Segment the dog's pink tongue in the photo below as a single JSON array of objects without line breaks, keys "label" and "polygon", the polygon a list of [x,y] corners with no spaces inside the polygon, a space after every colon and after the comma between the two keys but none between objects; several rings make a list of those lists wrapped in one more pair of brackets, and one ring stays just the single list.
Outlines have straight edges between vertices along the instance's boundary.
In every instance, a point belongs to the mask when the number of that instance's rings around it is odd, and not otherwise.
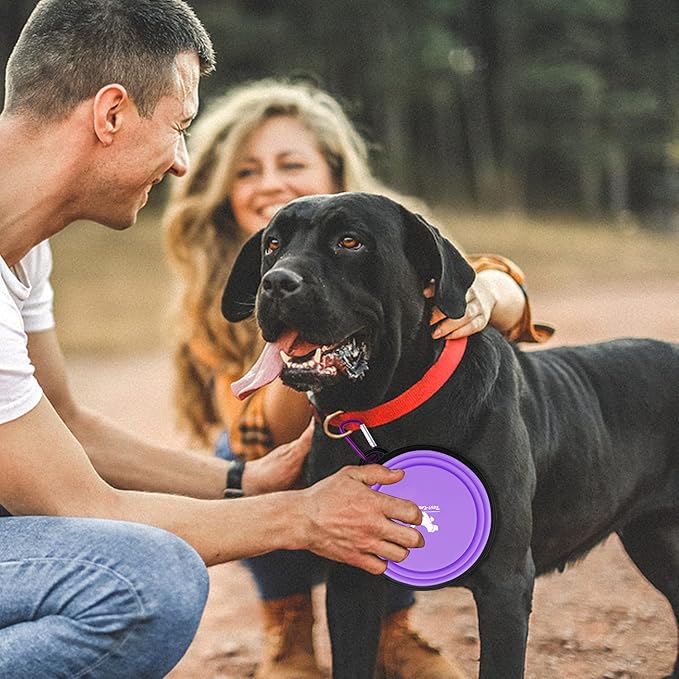
[{"label": "dog's pink tongue", "polygon": [[297,331],[290,330],[283,333],[276,342],[266,343],[264,348],[258,359],[251,369],[241,378],[231,385],[232,392],[241,401],[261,387],[270,383],[280,375],[284,364],[280,356],[280,351],[289,352],[298,335]]}]

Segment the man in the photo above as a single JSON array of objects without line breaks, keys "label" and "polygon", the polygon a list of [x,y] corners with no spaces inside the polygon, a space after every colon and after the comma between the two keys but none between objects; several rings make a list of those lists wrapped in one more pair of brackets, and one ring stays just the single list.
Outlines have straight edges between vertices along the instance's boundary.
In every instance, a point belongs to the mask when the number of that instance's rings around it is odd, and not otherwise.
[{"label": "man", "polygon": [[[309,447],[310,434],[258,461],[228,470],[222,460],[147,445],[78,405],[70,393],[51,314],[50,253],[46,240],[76,219],[87,218],[119,231],[132,225],[151,188],[167,174],[184,175],[188,161],[183,135],[198,111],[198,79],[215,67],[212,46],[204,28],[183,0],[40,0],[29,19],[7,64],[5,108],[0,116],[0,144],[3,180],[0,184],[0,502],[13,516],[0,518],[0,676],[17,678],[50,676],[107,677],[162,677],[175,665],[193,639],[208,589],[204,566],[281,549],[305,549],[380,574],[387,559],[401,560],[423,540],[411,525],[422,520],[416,505],[370,490],[371,483],[394,483],[402,477],[379,466],[347,469],[309,489],[279,493],[294,483]],[[255,497],[221,501],[227,485]]]}]

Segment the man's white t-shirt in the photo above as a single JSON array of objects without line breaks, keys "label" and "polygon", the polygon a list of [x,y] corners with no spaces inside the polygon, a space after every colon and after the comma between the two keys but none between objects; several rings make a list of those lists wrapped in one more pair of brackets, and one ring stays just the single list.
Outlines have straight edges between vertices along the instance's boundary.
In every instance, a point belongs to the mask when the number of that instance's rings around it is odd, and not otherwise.
[{"label": "man's white t-shirt", "polygon": [[27,333],[47,330],[54,327],[53,306],[53,293],[49,279],[52,267],[52,257],[49,243],[44,241],[32,249],[16,266],[11,269],[0,256],[0,424],[13,420],[27,413],[38,404],[43,392],[34,376],[34,368],[29,358],[27,346]]}]

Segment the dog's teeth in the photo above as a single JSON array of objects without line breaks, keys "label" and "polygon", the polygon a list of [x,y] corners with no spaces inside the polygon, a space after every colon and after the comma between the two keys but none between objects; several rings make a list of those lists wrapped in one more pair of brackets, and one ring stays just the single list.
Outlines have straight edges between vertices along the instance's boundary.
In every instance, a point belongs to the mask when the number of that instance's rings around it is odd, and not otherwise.
[{"label": "dog's teeth", "polygon": [[291,358],[285,351],[281,350],[280,351],[280,356],[285,365],[289,367],[291,362]]},{"label": "dog's teeth", "polygon": [[317,348],[314,354],[313,360],[317,363],[320,363],[322,351],[320,347],[318,348]]}]

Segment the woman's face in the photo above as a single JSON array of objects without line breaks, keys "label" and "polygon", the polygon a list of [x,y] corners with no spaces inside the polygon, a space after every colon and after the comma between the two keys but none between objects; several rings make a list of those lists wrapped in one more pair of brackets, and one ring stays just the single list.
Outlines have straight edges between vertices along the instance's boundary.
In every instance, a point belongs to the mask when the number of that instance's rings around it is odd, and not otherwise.
[{"label": "woman's face", "polygon": [[268,119],[247,138],[236,158],[230,200],[233,214],[240,228],[249,236],[265,227],[276,212],[293,199],[307,195],[338,192],[338,188],[335,184],[329,167],[319,148],[314,134],[297,119],[289,116],[279,116]]}]

